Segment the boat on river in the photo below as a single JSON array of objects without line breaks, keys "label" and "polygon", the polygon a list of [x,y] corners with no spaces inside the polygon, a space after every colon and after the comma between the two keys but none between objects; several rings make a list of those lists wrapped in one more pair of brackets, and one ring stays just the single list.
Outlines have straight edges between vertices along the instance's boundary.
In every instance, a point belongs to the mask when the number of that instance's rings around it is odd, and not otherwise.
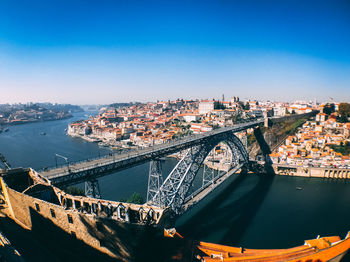
[{"label": "boat on river", "polygon": [[265,261],[278,262],[286,261],[293,262],[310,262],[314,261],[331,262],[339,262],[347,252],[350,247],[350,231],[343,240],[339,236],[323,237],[318,237],[315,239],[305,241],[304,245],[286,249],[247,249],[240,247],[233,247],[209,243],[203,242],[199,242],[197,246],[196,246],[201,253],[197,255],[197,259],[203,262],[215,262],[219,261],[230,262],[242,261],[249,262],[261,262]]}]

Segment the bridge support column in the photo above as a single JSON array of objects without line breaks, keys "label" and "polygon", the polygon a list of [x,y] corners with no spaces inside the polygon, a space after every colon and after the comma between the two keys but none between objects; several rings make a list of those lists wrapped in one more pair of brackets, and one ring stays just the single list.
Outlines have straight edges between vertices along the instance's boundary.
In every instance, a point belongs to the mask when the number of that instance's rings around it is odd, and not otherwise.
[{"label": "bridge support column", "polygon": [[99,186],[98,181],[97,179],[91,179],[93,180],[86,181],[85,184],[85,194],[87,197],[100,198],[101,198]]},{"label": "bridge support column", "polygon": [[[158,158],[157,160],[153,160],[150,162],[149,175],[148,185],[147,196],[147,203],[151,202],[152,200],[152,204],[160,207],[161,205],[161,194],[159,194],[159,192],[160,188],[163,183],[162,171],[161,162]],[[159,196],[155,199],[153,199],[155,195]]]},{"label": "bridge support column", "polygon": [[268,128],[269,126],[269,121],[268,116],[266,110],[263,115],[264,115],[264,127]]},{"label": "bridge support column", "polygon": [[214,164],[214,154],[213,152],[212,162],[212,166],[210,169],[205,163],[203,166],[203,174],[202,187],[204,187],[208,184],[214,183],[213,182],[215,178],[215,173]]},{"label": "bridge support column", "polygon": [[243,135],[241,140],[242,142],[242,143],[247,150],[248,147],[248,141],[247,137],[248,135],[246,130],[245,129],[244,135]]}]

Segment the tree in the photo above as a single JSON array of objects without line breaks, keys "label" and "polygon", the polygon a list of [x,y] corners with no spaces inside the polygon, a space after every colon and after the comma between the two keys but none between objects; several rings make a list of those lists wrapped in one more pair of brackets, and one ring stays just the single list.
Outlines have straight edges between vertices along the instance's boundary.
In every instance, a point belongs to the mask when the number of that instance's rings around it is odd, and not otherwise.
[{"label": "tree", "polygon": [[142,198],[141,194],[134,192],[131,196],[127,202],[130,203],[139,204],[143,204],[144,202],[143,198]]},{"label": "tree", "polygon": [[339,106],[339,110],[338,110],[341,115],[343,115],[350,116],[350,104],[348,103],[340,103]]},{"label": "tree", "polygon": [[225,106],[221,103],[219,101],[215,101],[214,104],[214,109],[225,109]]},{"label": "tree", "polygon": [[293,108],[292,113],[292,114],[296,114],[295,110]]},{"label": "tree", "polygon": [[348,121],[348,117],[344,114],[340,116],[339,121],[339,122],[343,123],[347,123]]},{"label": "tree", "polygon": [[329,115],[335,111],[335,107],[334,103],[330,104],[327,103],[324,107],[323,112],[328,115]]},{"label": "tree", "polygon": [[341,116],[340,121],[343,122],[347,122],[348,120],[349,115],[350,117],[350,104],[348,103],[340,103],[339,106],[338,111]]},{"label": "tree", "polygon": [[85,193],[83,189],[79,187],[75,186],[72,186],[68,187],[65,191],[66,193],[77,196],[85,196]]}]

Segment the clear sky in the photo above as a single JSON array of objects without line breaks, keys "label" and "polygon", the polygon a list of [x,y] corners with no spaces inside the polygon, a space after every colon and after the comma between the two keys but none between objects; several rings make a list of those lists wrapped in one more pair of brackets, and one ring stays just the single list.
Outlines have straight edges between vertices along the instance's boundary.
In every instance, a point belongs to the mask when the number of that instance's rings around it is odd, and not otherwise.
[{"label": "clear sky", "polygon": [[242,98],[280,100],[309,99],[328,100],[330,96],[336,101],[350,101],[350,0],[330,0],[274,0],[181,1],[85,0],[22,0],[0,0],[0,103],[26,102],[30,101],[84,104],[135,101],[150,101],[181,98],[216,98],[238,96]]}]

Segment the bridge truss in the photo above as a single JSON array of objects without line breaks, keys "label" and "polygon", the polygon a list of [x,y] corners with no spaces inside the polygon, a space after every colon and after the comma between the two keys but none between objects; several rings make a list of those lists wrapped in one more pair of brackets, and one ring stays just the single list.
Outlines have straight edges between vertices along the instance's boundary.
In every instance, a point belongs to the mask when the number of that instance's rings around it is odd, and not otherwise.
[{"label": "bridge truss", "polygon": [[[225,142],[232,152],[232,166],[237,167],[248,163],[249,159],[249,156],[242,142],[235,136],[233,132],[225,132],[225,133],[202,140],[202,143],[190,147],[162,184],[160,182],[162,179],[161,168],[159,168],[160,162],[155,161],[151,162],[147,198],[148,202],[161,207],[170,207],[178,214],[182,213],[182,208],[190,189],[197,174],[204,161],[212,149],[221,142]],[[206,177],[206,185],[213,181],[215,177],[213,174]]]}]

